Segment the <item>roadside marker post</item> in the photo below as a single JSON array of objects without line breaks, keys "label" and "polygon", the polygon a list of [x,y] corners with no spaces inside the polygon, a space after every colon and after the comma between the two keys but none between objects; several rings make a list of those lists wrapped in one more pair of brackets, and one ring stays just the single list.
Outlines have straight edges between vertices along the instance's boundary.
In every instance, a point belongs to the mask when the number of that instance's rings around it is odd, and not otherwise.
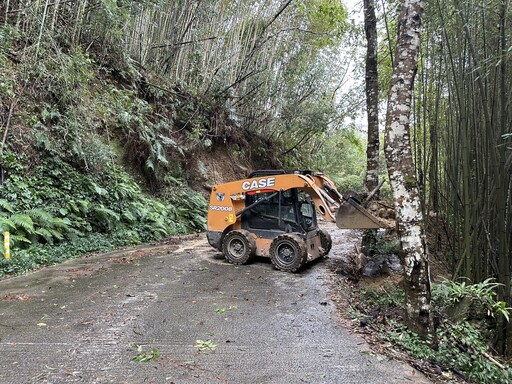
[{"label": "roadside marker post", "polygon": [[5,259],[10,259],[10,233],[6,231],[5,233],[4,231],[4,255]]}]

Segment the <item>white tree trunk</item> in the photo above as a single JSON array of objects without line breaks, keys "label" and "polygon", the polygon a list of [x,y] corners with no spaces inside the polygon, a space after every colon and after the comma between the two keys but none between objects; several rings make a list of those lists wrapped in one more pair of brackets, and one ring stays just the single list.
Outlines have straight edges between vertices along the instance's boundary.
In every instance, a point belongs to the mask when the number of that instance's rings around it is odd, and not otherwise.
[{"label": "white tree trunk", "polygon": [[404,267],[404,279],[406,295],[406,315],[409,328],[413,331],[424,337],[430,333],[431,329],[430,302],[430,276],[427,251],[424,239],[423,219],[410,142],[410,118],[412,94],[415,77],[417,70],[420,41],[421,16],[423,9],[423,0],[405,0],[400,17],[398,39],[386,117],[386,136],[385,151],[389,175],[397,217],[398,228],[401,245],[401,254]]}]

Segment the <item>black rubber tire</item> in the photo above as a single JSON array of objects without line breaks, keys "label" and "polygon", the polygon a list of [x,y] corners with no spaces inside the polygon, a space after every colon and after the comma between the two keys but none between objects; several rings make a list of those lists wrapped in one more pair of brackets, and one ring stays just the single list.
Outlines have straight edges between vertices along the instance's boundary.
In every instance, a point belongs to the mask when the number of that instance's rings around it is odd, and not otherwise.
[{"label": "black rubber tire", "polygon": [[272,262],[277,269],[288,272],[295,272],[303,266],[307,261],[307,249],[305,241],[296,235],[290,234],[284,234],[275,238],[271,244],[270,249],[270,257]]},{"label": "black rubber tire", "polygon": [[327,256],[330,251],[332,247],[332,240],[331,236],[327,231],[322,229],[319,233],[321,245],[323,251],[319,254],[322,256]]},{"label": "black rubber tire", "polygon": [[225,235],[222,241],[222,249],[224,256],[229,263],[240,265],[245,264],[251,261],[254,257],[256,248],[256,244],[255,240],[247,230],[233,230]]}]

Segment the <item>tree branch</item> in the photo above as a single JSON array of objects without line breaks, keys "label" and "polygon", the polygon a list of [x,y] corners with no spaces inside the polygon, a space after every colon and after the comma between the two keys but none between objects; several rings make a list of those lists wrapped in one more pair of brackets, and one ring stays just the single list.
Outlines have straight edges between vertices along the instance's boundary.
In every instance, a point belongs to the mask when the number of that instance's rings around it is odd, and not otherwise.
[{"label": "tree branch", "polygon": [[161,48],[175,47],[183,45],[192,44],[200,42],[212,40],[217,39],[217,36],[214,36],[206,38],[197,40],[185,41],[177,43],[161,44],[156,44],[151,46],[150,49]]}]

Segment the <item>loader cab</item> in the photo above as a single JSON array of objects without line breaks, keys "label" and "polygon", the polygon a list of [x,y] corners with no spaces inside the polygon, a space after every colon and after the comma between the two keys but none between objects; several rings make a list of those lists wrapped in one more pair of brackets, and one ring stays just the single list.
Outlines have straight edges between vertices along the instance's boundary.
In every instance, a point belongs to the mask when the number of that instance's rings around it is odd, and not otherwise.
[{"label": "loader cab", "polygon": [[246,206],[249,206],[261,200],[261,203],[255,204],[253,208],[248,209],[242,216],[242,228],[250,231],[259,230],[269,230],[290,233],[294,232],[304,234],[317,228],[317,220],[315,208],[312,200],[308,194],[295,188],[276,193],[272,192],[256,193],[248,192],[246,196]]}]

